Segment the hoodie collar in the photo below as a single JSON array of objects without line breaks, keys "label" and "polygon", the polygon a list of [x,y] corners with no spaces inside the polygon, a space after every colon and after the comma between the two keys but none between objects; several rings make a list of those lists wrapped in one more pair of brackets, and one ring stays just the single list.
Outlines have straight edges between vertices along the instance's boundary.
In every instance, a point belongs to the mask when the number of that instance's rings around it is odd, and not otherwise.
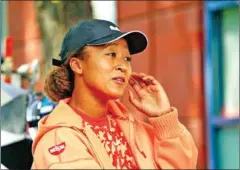
[{"label": "hoodie collar", "polygon": [[[38,127],[38,132],[34,140],[32,147],[32,153],[34,153],[34,151],[38,143],[44,134],[53,129],[61,127],[67,127],[72,128],[74,127],[80,129],[78,130],[82,130],[84,129],[82,117],[77,114],[68,104],[68,103],[71,99],[72,98],[67,98],[60,101],[53,111],[53,112],[48,115],[44,117],[39,121]],[[133,117],[127,109],[121,103],[117,101],[112,100],[108,102],[106,106],[108,111],[119,120],[119,121],[128,119],[129,121],[134,122],[134,118]],[[121,122],[125,125],[129,124],[128,123],[124,121]]]},{"label": "hoodie collar", "polygon": [[[42,123],[47,124],[51,126],[52,125],[69,125],[74,126],[80,129],[84,128],[83,127],[83,121],[82,117],[77,114],[68,104],[68,103],[71,99],[72,98],[68,98],[61,100],[59,103],[50,115],[47,116],[42,120],[39,122]],[[134,121],[133,117],[127,109],[127,108],[123,106],[124,105],[119,102],[114,100],[110,100],[107,104],[106,106],[108,111],[109,112],[114,116],[118,117],[116,118],[130,119],[130,121]]]},{"label": "hoodie collar", "polygon": [[82,119],[83,121],[82,117],[77,114],[68,104],[71,98],[68,98],[61,100],[52,113],[47,116],[46,121],[45,123],[49,125],[68,125],[66,124],[73,126],[77,127],[77,128],[81,129],[83,128]]}]

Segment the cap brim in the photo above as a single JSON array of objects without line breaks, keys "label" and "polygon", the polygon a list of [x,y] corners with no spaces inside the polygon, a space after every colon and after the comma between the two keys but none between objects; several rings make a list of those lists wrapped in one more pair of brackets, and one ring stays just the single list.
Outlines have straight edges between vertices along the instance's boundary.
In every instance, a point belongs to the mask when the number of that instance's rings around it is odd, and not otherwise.
[{"label": "cap brim", "polygon": [[147,48],[148,44],[148,40],[145,34],[139,31],[129,31],[131,32],[127,32],[121,33],[123,32],[117,32],[108,36],[107,36],[95,41],[88,44],[86,45],[102,45],[111,43],[117,40],[122,38],[126,39],[130,53],[131,55],[136,54],[143,51]]}]

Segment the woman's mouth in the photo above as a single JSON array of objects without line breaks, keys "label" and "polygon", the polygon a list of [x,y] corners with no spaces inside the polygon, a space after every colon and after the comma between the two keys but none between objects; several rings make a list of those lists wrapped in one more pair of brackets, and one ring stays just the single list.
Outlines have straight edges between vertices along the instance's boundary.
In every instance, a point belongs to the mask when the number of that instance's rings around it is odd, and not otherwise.
[{"label": "woman's mouth", "polygon": [[125,83],[125,78],[121,76],[117,77],[114,77],[113,80],[116,84],[120,85],[124,85]]}]

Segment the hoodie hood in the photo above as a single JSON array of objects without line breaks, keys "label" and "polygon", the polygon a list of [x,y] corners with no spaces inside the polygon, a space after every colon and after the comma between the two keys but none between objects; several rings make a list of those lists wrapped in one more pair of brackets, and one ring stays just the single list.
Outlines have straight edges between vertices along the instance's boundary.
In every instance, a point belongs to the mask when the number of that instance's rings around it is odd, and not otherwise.
[{"label": "hoodie hood", "polygon": [[[77,114],[67,103],[71,100],[71,98],[62,99],[59,103],[51,113],[40,120],[38,124],[38,131],[36,136],[33,142],[32,149],[32,153],[34,154],[35,149],[38,143],[44,135],[45,134],[50,131],[56,128],[64,127],[68,127],[70,128],[74,127],[79,129],[82,130],[83,128],[83,121],[82,117]],[[127,118],[131,120],[131,121],[135,121],[133,117],[130,113],[120,102],[111,100],[106,105],[108,112],[109,112],[114,116],[120,117],[123,118]]]}]

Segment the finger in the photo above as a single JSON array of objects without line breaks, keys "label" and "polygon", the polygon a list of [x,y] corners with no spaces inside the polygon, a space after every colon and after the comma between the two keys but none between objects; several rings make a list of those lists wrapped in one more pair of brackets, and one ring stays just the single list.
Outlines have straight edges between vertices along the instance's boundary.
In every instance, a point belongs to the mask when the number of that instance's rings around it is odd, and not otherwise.
[{"label": "finger", "polygon": [[138,92],[141,88],[141,87],[138,82],[138,81],[131,77],[129,81],[129,83],[136,92]]},{"label": "finger", "polygon": [[[130,83],[133,83],[129,85],[133,86],[132,87],[134,91],[135,92],[139,99],[143,97],[142,96],[146,93],[146,88],[140,87],[142,86],[138,83],[140,82],[136,80],[131,77],[131,79]],[[145,82],[144,84],[141,85],[144,86],[145,86]]]},{"label": "finger", "polygon": [[130,90],[128,90],[129,96],[129,101],[138,109],[142,108],[141,107],[141,104],[139,100],[138,100],[136,96],[134,96],[133,92]]},{"label": "finger", "polygon": [[141,79],[145,80],[154,80],[154,77],[152,76],[146,76]]},{"label": "finger", "polygon": [[140,82],[141,82],[143,83],[139,83],[141,87],[145,87],[151,84],[159,85],[157,84],[159,84],[157,80],[152,76],[148,75],[144,73],[133,73],[132,76],[134,79]]},{"label": "finger", "polygon": [[134,81],[135,79],[135,82],[139,84],[141,88],[145,88],[147,86],[143,80],[142,80],[140,76],[137,75],[137,76],[132,75],[131,77]]},{"label": "finger", "polygon": [[149,77],[153,77],[144,73],[137,73],[133,72],[131,75],[132,77],[137,78]]},{"label": "finger", "polygon": [[149,75],[146,75],[148,74],[143,73],[139,73],[139,75],[141,78]]},{"label": "finger", "polygon": [[146,88],[147,86],[144,81],[140,80],[138,81],[139,85],[143,88]]},{"label": "finger", "polygon": [[140,79],[145,76],[148,76],[144,73],[136,73],[134,72],[130,75],[136,79]]},{"label": "finger", "polygon": [[135,83],[135,82],[130,76],[129,83],[132,87]]},{"label": "finger", "polygon": [[146,82],[148,84],[150,84],[159,85],[158,81],[152,76],[145,76],[147,77],[143,77],[142,80]]},{"label": "finger", "polygon": [[132,72],[131,75],[137,76],[139,74],[136,72]]},{"label": "finger", "polygon": [[148,89],[155,92],[159,92],[160,90],[159,86],[154,85],[151,85],[147,86]]}]

